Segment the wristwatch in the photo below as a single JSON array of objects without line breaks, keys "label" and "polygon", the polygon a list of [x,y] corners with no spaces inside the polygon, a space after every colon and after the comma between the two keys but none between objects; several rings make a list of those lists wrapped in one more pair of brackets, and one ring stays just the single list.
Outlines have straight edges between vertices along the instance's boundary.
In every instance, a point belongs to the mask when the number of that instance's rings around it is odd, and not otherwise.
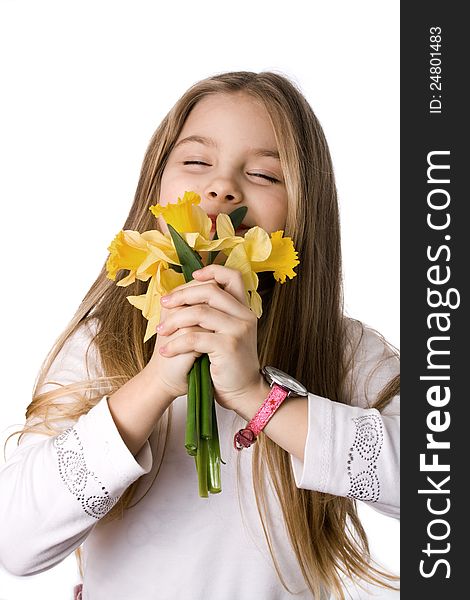
[{"label": "wristwatch", "polygon": [[275,412],[285,399],[291,396],[308,396],[308,391],[301,383],[291,376],[276,368],[271,366],[264,366],[259,370],[271,388],[270,393],[261,406],[255,415],[248,424],[246,428],[239,430],[234,437],[234,448],[238,450],[251,446],[256,440],[257,436],[267,424]]}]

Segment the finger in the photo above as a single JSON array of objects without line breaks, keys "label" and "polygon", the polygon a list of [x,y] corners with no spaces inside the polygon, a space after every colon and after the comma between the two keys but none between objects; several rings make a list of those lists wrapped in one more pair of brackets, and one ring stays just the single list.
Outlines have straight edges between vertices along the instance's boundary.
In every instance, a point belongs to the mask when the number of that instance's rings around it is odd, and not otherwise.
[{"label": "finger", "polygon": [[[160,297],[160,322],[166,320],[171,312],[173,312],[172,308],[161,301]],[[200,282],[195,280],[191,280],[191,281],[181,285],[177,286],[167,293],[166,296],[168,296],[181,289],[184,289],[189,286],[200,285],[204,285],[208,282]]]},{"label": "finger", "polygon": [[204,285],[187,287],[173,292],[165,299],[161,299],[161,304],[166,308],[174,308],[178,306],[187,305],[206,304],[211,307],[238,319],[245,320],[250,320],[253,314],[249,307],[239,302],[234,296],[222,289],[214,282],[210,282]]},{"label": "finger", "polygon": [[204,285],[204,284],[208,282],[204,281],[199,281],[195,279],[193,279],[190,281],[185,283],[178,286],[177,286],[170,291],[169,290],[168,294],[172,293],[181,289],[184,289],[190,286]]},{"label": "finger", "polygon": [[[222,355],[222,345],[226,336],[221,336],[216,333],[194,332],[194,331],[179,336],[168,342],[160,349],[160,353],[167,357],[183,354],[190,352],[196,352],[210,355],[218,352]],[[226,346],[226,338],[225,340],[225,348]]]},{"label": "finger", "polygon": [[222,288],[233,296],[244,305],[249,306],[242,273],[236,269],[231,268],[216,264],[211,264],[195,272],[193,275],[199,281],[210,279],[214,279]]},{"label": "finger", "polygon": [[240,334],[241,327],[240,320],[233,317],[225,312],[220,311],[205,304],[200,304],[193,306],[186,306],[174,311],[157,326],[157,333],[161,335],[169,336],[176,331],[183,328],[196,327],[198,326],[204,330],[218,333],[233,334]]}]

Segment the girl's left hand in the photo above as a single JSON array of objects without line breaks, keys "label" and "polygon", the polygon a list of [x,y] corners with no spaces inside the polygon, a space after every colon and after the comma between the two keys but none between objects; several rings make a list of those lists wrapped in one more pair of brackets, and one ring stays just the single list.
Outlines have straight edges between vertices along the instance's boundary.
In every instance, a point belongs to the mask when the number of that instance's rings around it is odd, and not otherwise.
[{"label": "girl's left hand", "polygon": [[[194,275],[195,281],[178,286],[168,296],[170,300],[161,304],[167,308],[180,308],[168,316],[159,332],[167,336],[181,328],[199,326],[210,331],[206,332],[195,331],[179,335],[160,350],[164,356],[168,357],[193,351],[209,354],[211,376],[214,387],[214,396],[217,402],[226,409],[236,410],[243,401],[252,397],[253,390],[258,389],[262,378],[257,350],[257,317],[248,306],[241,272],[215,263],[205,267]],[[202,285],[195,284],[206,282]]]}]

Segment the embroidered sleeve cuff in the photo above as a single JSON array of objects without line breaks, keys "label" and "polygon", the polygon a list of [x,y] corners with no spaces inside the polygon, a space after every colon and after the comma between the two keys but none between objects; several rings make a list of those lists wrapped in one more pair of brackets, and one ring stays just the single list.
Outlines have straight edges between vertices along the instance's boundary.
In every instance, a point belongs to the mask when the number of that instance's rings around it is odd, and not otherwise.
[{"label": "embroidered sleeve cuff", "polygon": [[134,458],[122,439],[109,410],[106,395],[86,414],[81,416],[76,424],[65,431],[53,441],[57,453],[61,478],[72,494],[80,501],[85,512],[98,519],[106,514],[117,501],[127,487],[141,476],[149,472],[152,466],[152,455],[148,440]]},{"label": "embroidered sleeve cuff", "polygon": [[[364,409],[344,405],[316,395],[309,392],[308,399],[308,430],[303,461],[290,454],[295,480],[297,487],[346,497],[350,488],[350,479],[347,469],[348,453],[354,442],[355,436],[355,428],[351,427],[352,419],[364,413]],[[333,468],[341,461],[341,468]]]}]

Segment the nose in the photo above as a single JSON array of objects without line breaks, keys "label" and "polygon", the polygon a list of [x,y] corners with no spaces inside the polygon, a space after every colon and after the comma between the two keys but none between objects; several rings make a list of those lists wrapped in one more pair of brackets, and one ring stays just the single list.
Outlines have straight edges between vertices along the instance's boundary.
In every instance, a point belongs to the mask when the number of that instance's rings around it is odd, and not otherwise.
[{"label": "nose", "polygon": [[228,176],[217,175],[209,180],[204,190],[204,197],[209,201],[220,204],[230,203],[230,205],[237,204],[243,200],[243,194],[234,177]]}]

